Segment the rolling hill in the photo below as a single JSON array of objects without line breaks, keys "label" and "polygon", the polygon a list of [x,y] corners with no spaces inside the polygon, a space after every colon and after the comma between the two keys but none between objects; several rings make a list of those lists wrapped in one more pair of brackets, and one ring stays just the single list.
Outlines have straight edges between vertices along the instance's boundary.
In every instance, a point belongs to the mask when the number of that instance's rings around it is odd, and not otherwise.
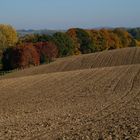
[{"label": "rolling hill", "polygon": [[7,78],[14,77],[18,77],[32,75],[48,73],[57,72],[71,71],[75,70],[88,69],[95,68],[108,67],[124,65],[139,64],[140,62],[140,48],[138,47],[134,47],[136,48],[126,48],[113,50],[109,51],[105,51],[97,53],[88,54],[75,56],[70,56],[65,58],[61,58],[57,59],[58,60],[54,62],[49,64],[50,65],[44,65],[37,67],[29,68],[21,71],[15,72],[14,72],[11,74],[7,74],[4,78],[9,77]]},{"label": "rolling hill", "polygon": [[140,48],[127,48],[125,49],[121,49],[110,51],[106,51],[99,53],[61,58],[50,64],[15,72],[2,77],[0,81],[0,139],[5,140],[15,139],[36,140],[92,140],[114,140],[112,139],[121,140],[140,140],[140,63]]}]

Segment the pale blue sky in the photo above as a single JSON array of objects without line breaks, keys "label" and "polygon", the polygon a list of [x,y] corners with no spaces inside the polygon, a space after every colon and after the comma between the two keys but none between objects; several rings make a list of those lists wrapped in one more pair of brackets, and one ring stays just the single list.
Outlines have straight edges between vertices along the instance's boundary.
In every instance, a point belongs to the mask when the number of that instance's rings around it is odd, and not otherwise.
[{"label": "pale blue sky", "polygon": [[104,27],[125,27],[133,27],[140,26],[140,0],[0,0],[0,23],[4,23],[13,25],[15,28],[20,29],[45,29],[43,28],[50,29],[65,29],[73,27],[85,28]]}]

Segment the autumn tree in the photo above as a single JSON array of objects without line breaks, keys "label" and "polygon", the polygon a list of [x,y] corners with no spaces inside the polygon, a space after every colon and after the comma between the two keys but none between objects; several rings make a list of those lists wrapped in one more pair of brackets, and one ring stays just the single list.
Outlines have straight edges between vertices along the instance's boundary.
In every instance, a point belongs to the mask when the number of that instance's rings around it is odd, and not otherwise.
[{"label": "autumn tree", "polygon": [[17,43],[18,39],[16,31],[12,26],[8,25],[0,24],[0,48],[3,49],[4,48],[13,46]]},{"label": "autumn tree", "polygon": [[5,47],[6,46],[7,46],[6,40],[6,36],[1,32],[0,33],[0,51],[2,51]]},{"label": "autumn tree", "polygon": [[3,62],[3,69],[6,70],[10,70],[18,68],[20,69],[22,68],[26,68],[31,66],[35,66],[40,64],[39,61],[39,56],[35,48],[32,44],[23,44],[25,45],[17,46],[12,48],[12,47],[7,48],[3,53],[2,64]]},{"label": "autumn tree", "polygon": [[112,30],[108,29],[109,30],[105,29],[102,29],[99,31],[104,41],[102,44],[104,47],[104,49],[110,50],[111,49],[115,49],[120,47],[120,44],[121,42],[118,36],[117,37],[117,33],[116,35]]},{"label": "autumn tree", "polygon": [[24,68],[32,66],[36,66],[40,64],[39,59],[39,55],[36,50],[34,46],[32,45],[34,44],[25,44],[24,46],[20,46],[17,48],[21,51],[20,56],[19,62],[20,66],[18,67],[23,68]]},{"label": "autumn tree", "polygon": [[136,42],[134,38],[127,32],[128,31],[122,28],[117,28],[112,31],[119,37],[119,38],[121,42],[120,47],[121,48],[125,47],[129,47],[136,46]]},{"label": "autumn tree", "polygon": [[68,30],[67,34],[71,37],[74,43],[75,48],[74,50],[75,54],[86,53],[90,53],[96,51],[93,49],[95,49],[93,40],[92,39],[87,30],[76,28],[74,29],[72,29]]},{"label": "autumn tree", "polygon": [[34,45],[39,55],[41,65],[42,64],[51,62],[54,58],[58,57],[58,49],[56,45],[52,42],[37,42],[39,43],[35,43]]},{"label": "autumn tree", "polygon": [[78,38],[77,37],[77,33],[75,28],[71,28],[73,29],[69,29],[66,33],[72,40],[73,41],[74,49],[75,50],[73,50],[75,55],[77,55],[81,54],[80,48],[80,44]]},{"label": "autumn tree", "polygon": [[0,24],[0,63],[1,65],[1,61],[3,50],[8,47],[15,45],[17,41],[17,35],[16,31],[12,26],[8,25]]}]

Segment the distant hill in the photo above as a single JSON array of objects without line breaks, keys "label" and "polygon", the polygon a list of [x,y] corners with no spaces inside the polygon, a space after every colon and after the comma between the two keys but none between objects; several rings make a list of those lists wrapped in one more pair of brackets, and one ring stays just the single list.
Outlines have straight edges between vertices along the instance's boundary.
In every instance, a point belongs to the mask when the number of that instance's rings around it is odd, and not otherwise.
[{"label": "distant hill", "polygon": [[43,34],[52,35],[57,32],[65,32],[65,30],[52,30],[46,29],[38,30],[28,29],[30,30],[26,30],[22,29],[24,30],[17,30],[18,34],[21,36],[23,36],[29,34]]}]

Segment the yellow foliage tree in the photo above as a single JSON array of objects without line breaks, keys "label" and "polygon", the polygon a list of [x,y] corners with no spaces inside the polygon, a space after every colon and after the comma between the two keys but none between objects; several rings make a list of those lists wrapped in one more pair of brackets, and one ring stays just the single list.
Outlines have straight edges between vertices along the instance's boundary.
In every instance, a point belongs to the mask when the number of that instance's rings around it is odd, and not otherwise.
[{"label": "yellow foliage tree", "polygon": [[0,47],[1,49],[4,48],[13,46],[17,43],[18,39],[16,30],[11,26],[9,25],[0,24]]}]

